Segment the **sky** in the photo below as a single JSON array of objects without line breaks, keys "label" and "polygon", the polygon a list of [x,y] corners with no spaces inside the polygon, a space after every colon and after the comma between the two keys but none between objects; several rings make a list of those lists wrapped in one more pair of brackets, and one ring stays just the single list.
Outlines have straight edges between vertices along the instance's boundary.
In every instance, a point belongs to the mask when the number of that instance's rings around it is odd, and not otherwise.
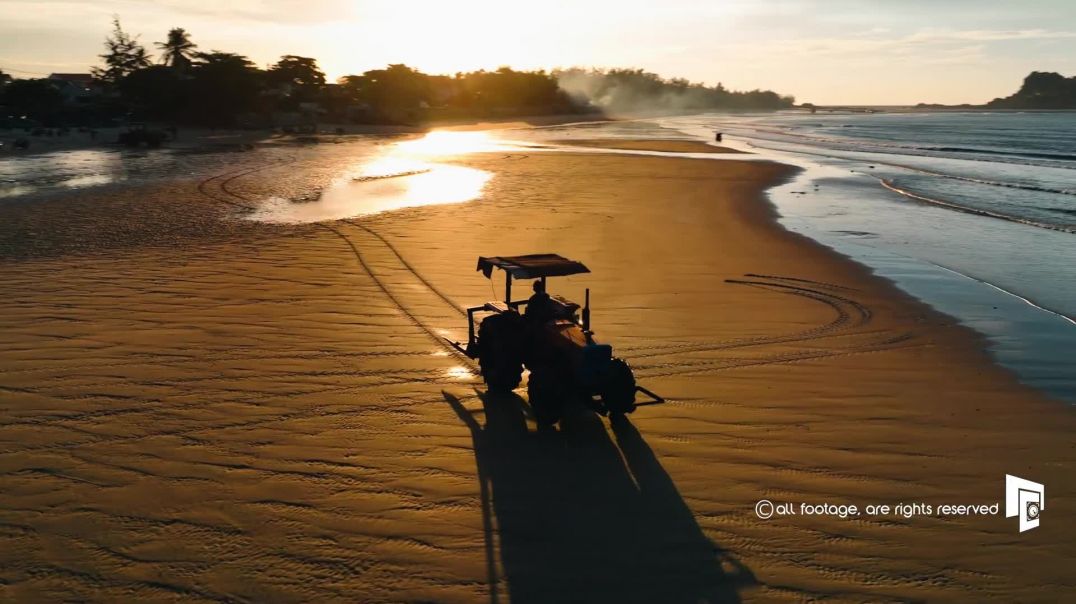
[{"label": "sky", "polygon": [[452,73],[507,65],[520,69],[567,67],[638,67],[664,75],[741,90],[760,88],[794,95],[799,103],[876,105],[980,103],[1013,93],[1032,70],[1076,75],[1076,0],[1027,0],[1003,2],[976,0],[660,0],[656,1],[552,0],[524,2],[505,0],[0,0],[0,69],[16,77],[40,77],[52,72],[84,72],[98,62],[113,14],[152,51],[171,27],[184,27],[202,50],[237,51],[265,67],[284,53],[315,57],[330,79],[402,62],[428,73]]}]

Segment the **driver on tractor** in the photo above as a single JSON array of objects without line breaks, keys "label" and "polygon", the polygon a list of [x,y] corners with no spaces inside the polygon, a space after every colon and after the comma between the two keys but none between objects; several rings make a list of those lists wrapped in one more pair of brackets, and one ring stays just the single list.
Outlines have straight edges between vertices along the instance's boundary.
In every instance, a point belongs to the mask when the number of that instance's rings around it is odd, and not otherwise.
[{"label": "driver on tractor", "polygon": [[536,280],[533,285],[534,294],[529,298],[526,306],[525,317],[537,325],[541,325],[551,320],[555,317],[555,312],[552,301],[549,295],[545,290],[545,285],[543,280]]}]

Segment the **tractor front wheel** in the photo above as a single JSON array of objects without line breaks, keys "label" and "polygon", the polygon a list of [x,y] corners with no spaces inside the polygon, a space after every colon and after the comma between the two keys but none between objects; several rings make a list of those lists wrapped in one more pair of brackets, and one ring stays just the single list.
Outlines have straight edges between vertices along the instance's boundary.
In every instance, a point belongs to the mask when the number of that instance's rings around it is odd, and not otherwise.
[{"label": "tractor front wheel", "polygon": [[525,327],[520,316],[514,313],[503,313],[486,317],[480,324],[478,337],[479,347],[479,362],[482,375],[489,391],[496,393],[508,393],[518,387],[521,381],[523,368],[522,356],[524,332]]},{"label": "tractor front wheel", "polygon": [[636,382],[630,366],[622,359],[614,357],[610,362],[603,377],[600,395],[604,405],[610,414],[626,414],[635,411],[635,402]]}]

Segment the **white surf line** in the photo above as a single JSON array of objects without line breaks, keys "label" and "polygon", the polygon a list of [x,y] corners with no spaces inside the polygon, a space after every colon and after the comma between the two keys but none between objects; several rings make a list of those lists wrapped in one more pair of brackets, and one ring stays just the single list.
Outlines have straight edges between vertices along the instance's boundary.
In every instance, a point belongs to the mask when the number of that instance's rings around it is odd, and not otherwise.
[{"label": "white surf line", "polygon": [[1076,326],[1076,319],[1068,316],[1062,313],[1042,306],[1027,298],[989,282],[960,272],[945,266],[924,260],[926,263],[969,280],[988,286],[1002,293],[1015,298],[1036,309],[1058,317]]},{"label": "white surf line", "polygon": [[[759,145],[751,145],[758,148],[795,153],[810,154],[829,158],[861,163],[868,163],[872,161],[876,164],[902,169],[917,173],[976,184],[1022,190],[1065,195],[1076,195],[1076,190],[1058,189],[1043,186],[1027,185],[1019,183],[1007,183],[941,172],[920,167],[894,162],[889,159],[892,153],[873,151],[841,150],[833,150],[839,153],[859,153],[868,155],[879,156],[874,160],[869,160],[830,153],[816,153],[800,150],[785,150]],[[941,156],[906,154],[910,157],[986,163],[986,160],[978,160],[966,158],[953,158]],[[806,146],[806,143],[790,143]],[[1049,167],[1053,169],[1065,169],[1058,167]],[[779,143],[782,141],[770,141]]]},{"label": "white surf line", "polygon": [[[750,148],[779,153],[820,157],[858,163],[873,163],[927,175],[988,186],[1066,195],[1076,195],[1076,190],[1065,190],[1014,183],[1005,183],[946,173],[895,162],[890,159],[893,153],[878,151],[837,149],[833,150],[806,142],[774,140],[733,134],[733,136],[743,136],[745,145]],[[1002,214],[995,215],[988,212],[971,209],[971,213],[978,213],[1048,229],[1072,233],[1076,231],[1067,227],[1018,218]],[[962,161],[983,163],[989,161],[967,158],[951,158],[926,154],[905,153],[909,156],[928,159],[953,159]],[[815,148],[816,152],[802,149],[785,149],[757,144],[759,140],[779,144],[783,143]],[[956,210],[969,211],[962,206],[929,199],[921,199],[933,203],[937,203]],[[839,153],[858,153],[877,156],[874,160],[847,156]],[[661,126],[694,136],[700,136],[683,128],[676,128]],[[726,144],[733,139],[727,139],[722,145],[736,150],[736,146]],[[898,193],[912,195],[900,190],[893,189]],[[811,139],[824,142],[832,139]],[[906,149],[898,145],[895,149]],[[837,143],[843,142],[832,138]],[[788,157],[784,161],[792,161]]]},{"label": "white surf line", "polygon": [[[548,144],[544,149],[552,151],[570,151],[582,149],[589,152],[621,152],[622,154],[709,159],[719,159],[761,161],[785,163],[787,159],[770,157],[758,154],[720,154],[661,152],[609,149],[567,145]],[[894,186],[886,179],[876,178],[883,187],[898,194],[927,203],[944,206],[957,211],[1015,222],[1032,226],[1076,234],[1076,230],[1058,226],[1048,225],[1007,215],[974,208],[970,208],[918,195]],[[982,280],[938,264],[927,262],[932,265],[963,277],[986,285],[1010,296],[1014,297],[1035,308],[1059,317],[1075,325],[1076,319],[1059,312],[1043,307],[1030,300],[987,281]],[[793,151],[789,152],[852,161],[858,161],[842,157],[803,151]],[[743,142],[748,146],[769,151],[783,152],[780,150],[756,145],[749,140]],[[754,158],[746,158],[741,155],[754,155]],[[903,168],[904,166],[895,165],[894,167]]]},{"label": "white surf line", "polygon": [[[1076,230],[1050,225],[1046,225],[1006,215],[962,206],[917,195],[894,186],[884,179],[875,177],[883,187],[895,193],[927,203],[942,206],[966,213],[1009,221],[1036,227],[1076,234]],[[928,261],[921,260],[926,263],[969,280],[986,285],[1002,293],[1015,298],[1036,309],[1058,317],[1076,326],[1076,318],[1070,317],[1062,313],[1042,306],[1027,298],[989,282],[960,272],[951,268]],[[817,152],[777,149],[756,144],[748,138],[742,142],[749,147],[777,153],[808,155],[848,161],[862,161],[844,157]],[[768,160],[783,163],[795,162],[794,158],[772,157]],[[909,167],[892,164],[885,164],[895,167],[909,169]],[[756,157],[766,158],[765,154],[761,154]],[[880,165],[887,162],[879,161]]]},{"label": "white surf line", "polygon": [[[1033,227],[1067,233],[1076,234],[1076,229],[1060,225],[1055,225],[992,211],[969,207],[916,194],[893,185],[891,181],[866,172],[852,171],[875,178],[884,188],[900,195],[926,203],[969,214],[998,219]],[[744,141],[748,147],[778,154],[774,157],[767,157],[766,153],[755,155],[759,159],[794,165],[802,168],[802,165],[796,163],[797,157],[783,157],[779,154],[792,155],[811,156],[857,163],[869,163],[869,160],[855,158],[818,151],[810,151],[799,149],[792,150],[776,148],[758,144],[749,138]],[[883,158],[875,161],[875,164],[931,175],[982,184],[1033,190],[1025,187],[1015,187],[1008,185],[944,174],[891,162]],[[1059,191],[1050,190],[1045,192],[1059,193]],[[820,166],[815,162],[813,166]]]},{"label": "white surf line", "polygon": [[[795,134],[777,129],[746,125],[733,122],[726,126],[759,134],[747,134],[731,133],[749,139],[771,143],[821,149],[830,152],[857,153],[876,156],[883,158],[898,154],[910,157],[930,159],[944,159],[977,163],[999,163],[1014,166],[1046,167],[1053,169],[1071,169],[1065,166],[1044,166],[1026,161],[1017,161],[1001,155],[992,155],[988,158],[956,157],[926,153],[926,151],[938,151],[938,149],[888,143],[876,140],[866,141],[858,141],[850,139],[814,136]],[[884,163],[893,166],[940,176],[1003,186],[1012,186],[1007,184],[931,172],[930,170],[892,163],[879,159],[876,163]],[[814,153],[822,156],[853,161],[870,162],[861,158],[852,158],[845,156]],[[761,148],[798,153],[813,154],[806,151],[792,151],[757,145]],[[869,148],[854,148],[858,144],[872,145],[885,150],[873,150]],[[1050,192],[1073,195],[1076,191],[1050,189]],[[828,143],[852,148],[830,148],[823,146]],[[788,138],[769,138],[761,135],[775,135]],[[686,132],[681,127],[670,128]],[[1032,156],[1018,156],[1026,159]]]},{"label": "white surf line", "polygon": [[1059,225],[1052,225],[1005,214],[961,205],[919,195],[895,186],[891,181],[881,178],[876,178],[884,188],[899,194],[922,202],[940,206],[970,214],[999,219],[1034,227],[1068,233],[1076,233],[1076,229],[1067,228]]}]

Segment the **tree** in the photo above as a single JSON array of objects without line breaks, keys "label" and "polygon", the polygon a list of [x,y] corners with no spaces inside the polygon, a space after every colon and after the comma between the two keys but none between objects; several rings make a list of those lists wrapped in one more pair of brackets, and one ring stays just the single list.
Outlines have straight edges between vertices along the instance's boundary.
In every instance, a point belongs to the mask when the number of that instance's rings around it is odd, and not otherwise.
[{"label": "tree", "polygon": [[558,89],[557,79],[543,71],[516,71],[508,67],[500,67],[494,72],[480,71],[456,75],[456,80],[462,93],[459,100],[466,105],[479,107],[485,110],[513,111],[523,109],[541,111],[563,106],[567,102]]},{"label": "tree", "polygon": [[180,113],[187,103],[189,82],[176,68],[162,65],[153,65],[128,74],[118,85],[122,98],[138,117],[144,119],[160,119],[174,122],[180,117]]},{"label": "tree", "polygon": [[190,40],[190,34],[182,28],[172,28],[168,33],[166,41],[155,44],[162,51],[161,58],[161,63],[180,70],[184,70],[189,67],[197,45]]},{"label": "tree", "polygon": [[275,82],[291,84],[302,87],[320,86],[325,84],[325,75],[318,67],[316,59],[292,55],[285,55],[274,65],[270,68],[268,73],[271,81]]},{"label": "tree", "polygon": [[286,88],[283,92],[292,103],[314,100],[318,92],[325,84],[325,75],[318,67],[316,59],[292,55],[285,55],[267,71],[266,76],[270,83],[277,86]]},{"label": "tree", "polygon": [[225,52],[214,51],[196,53],[191,71],[191,100],[189,104],[191,121],[212,126],[232,125],[239,114],[257,109],[264,74],[245,56]]},{"label": "tree", "polygon": [[362,76],[344,76],[340,81],[342,86],[352,92],[356,98],[365,102],[381,117],[390,121],[405,121],[410,119],[423,102],[427,102],[430,96],[429,76],[402,64],[391,64],[386,69],[366,71]]},{"label": "tree", "polygon": [[106,54],[99,55],[105,62],[105,68],[94,67],[91,71],[96,79],[110,85],[114,85],[121,81],[125,76],[137,70],[151,65],[148,53],[144,47],[138,42],[137,37],[132,37],[123,30],[118,17],[113,17],[113,34],[106,38],[105,45],[107,50]]}]

